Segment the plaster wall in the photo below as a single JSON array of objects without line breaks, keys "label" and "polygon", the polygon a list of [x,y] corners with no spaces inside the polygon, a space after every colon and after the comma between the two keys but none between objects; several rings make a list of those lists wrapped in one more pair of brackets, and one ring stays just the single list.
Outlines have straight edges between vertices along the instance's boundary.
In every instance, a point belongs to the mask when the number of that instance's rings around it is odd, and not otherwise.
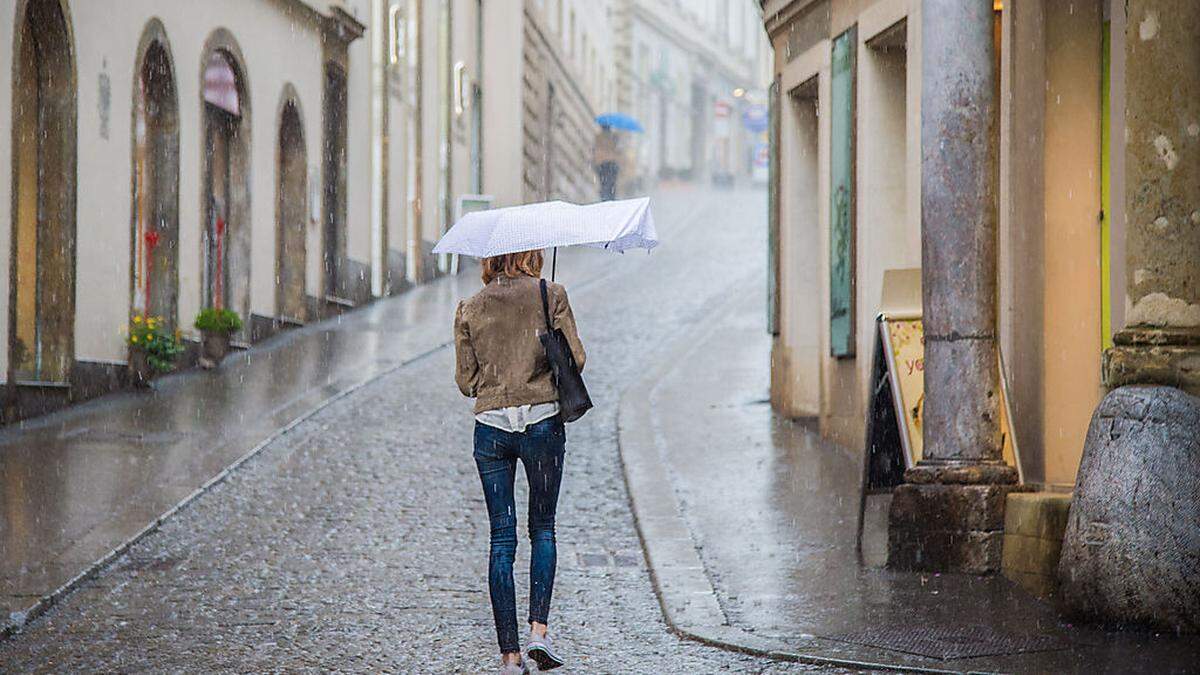
[{"label": "plaster wall", "polygon": [[383,177],[386,203],[387,257],[391,275],[390,290],[394,293],[409,281],[408,275],[411,271],[409,258],[410,234],[416,231],[413,226],[414,206],[411,183],[415,178],[415,127],[414,65],[417,59],[413,31],[412,3],[405,0],[387,0],[383,9],[383,17],[387,17],[392,6],[398,6],[403,29],[396,39],[401,42],[398,63],[390,63],[390,37],[381,36],[380,32],[393,30],[388,26],[368,28],[374,33],[364,37],[375,42],[382,41],[384,71],[382,78],[387,82],[386,123],[386,147],[379,153],[387,167]]},{"label": "plaster wall", "polygon": [[422,47],[420,65],[421,111],[421,159],[422,163],[420,237],[418,248],[420,257],[418,281],[430,280],[437,272],[437,260],[430,253],[443,231],[444,215],[440,202],[443,177],[441,157],[444,119],[441,97],[447,91],[445,72],[440,69],[439,40],[442,1],[424,3],[420,16]]},{"label": "plaster wall", "polygon": [[1044,167],[1045,171],[1043,364],[1041,377],[1044,406],[1043,446],[1045,482],[1051,485],[1073,485],[1092,411],[1100,399],[1101,315],[1100,231],[1101,119],[1100,102],[1101,8],[1099,0],[1073,2],[1071,7],[1049,1],[1045,7],[1047,45]]},{"label": "plaster wall", "polygon": [[483,74],[486,115],[483,123],[485,143],[484,160],[485,190],[495,197],[497,206],[510,206],[522,203],[523,136],[520,132],[524,118],[522,80],[524,67],[522,45],[524,41],[525,21],[521,12],[513,11],[511,6],[487,1],[484,5],[484,26],[488,55]]},{"label": "plaster wall", "polygon": [[1041,0],[1016,0],[1006,9],[1004,42],[1022,47],[1004,50],[1002,70],[1000,289],[1000,339],[1006,362],[1017,437],[1027,481],[1067,489],[1073,485],[1090,416],[1100,396],[1101,325],[1100,214],[1101,113],[1100,108],[1102,4],[1099,0],[1066,6]]},{"label": "plaster wall", "polygon": [[[350,288],[370,288],[370,269],[377,264],[372,259],[372,192],[379,188],[372,176],[372,135],[378,123],[371,115],[372,88],[371,77],[371,35],[365,35],[348,45],[348,58],[350,66],[347,70],[347,176],[346,187],[347,209],[346,256],[359,264],[348,267],[351,273],[367,275],[364,279],[354,278]],[[345,9],[363,23],[369,25],[371,14],[371,0],[345,0]]]}]

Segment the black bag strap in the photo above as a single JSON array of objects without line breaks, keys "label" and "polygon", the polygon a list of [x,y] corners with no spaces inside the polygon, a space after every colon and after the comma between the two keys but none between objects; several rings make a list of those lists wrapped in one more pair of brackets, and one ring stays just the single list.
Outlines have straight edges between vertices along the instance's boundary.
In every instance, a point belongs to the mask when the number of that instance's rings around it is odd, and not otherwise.
[{"label": "black bag strap", "polygon": [[548,307],[547,281],[544,279],[540,279],[540,293],[547,333],[553,333],[553,329]]}]

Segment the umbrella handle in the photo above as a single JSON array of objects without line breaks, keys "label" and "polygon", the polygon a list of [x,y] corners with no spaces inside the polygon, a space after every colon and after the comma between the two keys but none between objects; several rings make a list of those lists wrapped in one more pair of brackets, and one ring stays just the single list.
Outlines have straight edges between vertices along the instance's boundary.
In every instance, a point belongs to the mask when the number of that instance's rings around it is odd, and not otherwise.
[{"label": "umbrella handle", "polygon": [[557,252],[557,247],[554,247],[552,254],[552,273],[551,282],[555,281],[556,272]]}]

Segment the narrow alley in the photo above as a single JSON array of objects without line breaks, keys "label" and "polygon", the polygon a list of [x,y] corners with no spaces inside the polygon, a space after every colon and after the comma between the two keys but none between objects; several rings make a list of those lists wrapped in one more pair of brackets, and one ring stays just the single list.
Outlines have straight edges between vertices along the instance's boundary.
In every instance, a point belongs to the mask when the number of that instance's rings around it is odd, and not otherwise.
[{"label": "narrow alley", "polygon": [[[493,662],[493,634],[486,592],[487,521],[470,452],[472,419],[451,378],[453,353],[446,347],[455,299],[476,287],[473,270],[415,293],[385,300],[338,323],[314,325],[311,330],[335,335],[326,350],[298,350],[293,362],[284,346],[265,355],[273,372],[322,371],[329,382],[361,376],[381,358],[405,358],[394,351],[425,338],[433,349],[343,396],[266,445],[263,450],[14,637],[0,644],[5,671],[340,670],[444,673],[485,671]],[[559,256],[559,277],[568,287],[590,356],[587,378],[598,408],[569,429],[568,463],[559,518],[559,580],[552,623],[574,672],[792,672],[814,667],[741,655],[677,638],[664,624],[633,523],[617,450],[616,413],[622,389],[659,357],[656,347],[701,327],[730,292],[760,274],[765,242],[762,192],[699,192],[667,191],[654,201],[665,245],[651,255],[574,251]],[[278,394],[266,389],[252,399],[216,408],[229,435],[277,420]],[[146,482],[161,489],[181,466],[203,464],[203,450],[193,442]],[[215,432],[194,427],[186,409],[162,410],[165,424],[178,424],[203,437]],[[225,364],[220,377],[233,377],[259,366],[247,359]],[[104,480],[123,481],[122,472],[107,472]],[[141,497],[132,487],[116,484],[126,495]],[[131,472],[145,461],[127,457]],[[519,547],[519,568],[529,548]]]}]

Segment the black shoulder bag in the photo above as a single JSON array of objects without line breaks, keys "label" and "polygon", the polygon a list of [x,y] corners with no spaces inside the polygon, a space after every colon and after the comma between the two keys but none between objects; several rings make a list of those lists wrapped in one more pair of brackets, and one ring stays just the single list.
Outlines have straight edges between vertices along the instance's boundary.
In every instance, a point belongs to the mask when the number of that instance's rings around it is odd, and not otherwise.
[{"label": "black shoulder bag", "polygon": [[546,329],[539,337],[550,365],[554,382],[559,394],[560,414],[564,422],[572,422],[580,418],[593,406],[563,330],[553,327],[548,306],[547,281],[540,279],[540,291]]}]

